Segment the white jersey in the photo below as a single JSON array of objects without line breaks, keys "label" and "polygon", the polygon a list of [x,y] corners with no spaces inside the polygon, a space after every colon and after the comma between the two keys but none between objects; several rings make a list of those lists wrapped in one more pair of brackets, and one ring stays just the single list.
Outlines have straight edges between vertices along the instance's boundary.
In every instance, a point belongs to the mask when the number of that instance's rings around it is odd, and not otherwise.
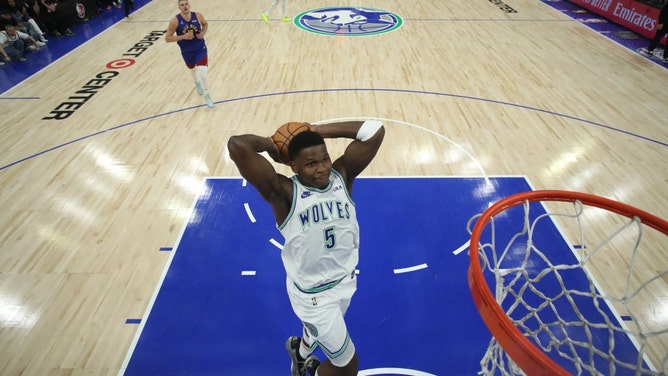
[{"label": "white jersey", "polygon": [[359,238],[359,228],[354,204],[348,192],[343,178],[336,170],[332,169],[327,187],[323,189],[304,186],[296,176],[292,176],[293,186],[293,194],[291,210],[285,220],[278,227],[285,239],[281,255],[288,279],[303,292],[314,293],[333,287],[344,278],[352,275],[358,262]]}]

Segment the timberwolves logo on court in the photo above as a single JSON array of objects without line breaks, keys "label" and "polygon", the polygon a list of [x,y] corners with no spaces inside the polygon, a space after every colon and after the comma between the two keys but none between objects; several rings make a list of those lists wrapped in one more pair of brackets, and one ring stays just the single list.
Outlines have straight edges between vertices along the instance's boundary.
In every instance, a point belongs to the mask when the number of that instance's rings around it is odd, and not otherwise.
[{"label": "timberwolves logo on court", "polygon": [[332,35],[362,36],[379,34],[391,31],[400,27],[403,22],[399,16],[391,12],[379,9],[360,7],[328,7],[324,8],[314,9],[301,13],[294,18],[294,24],[303,30],[319,34]]}]

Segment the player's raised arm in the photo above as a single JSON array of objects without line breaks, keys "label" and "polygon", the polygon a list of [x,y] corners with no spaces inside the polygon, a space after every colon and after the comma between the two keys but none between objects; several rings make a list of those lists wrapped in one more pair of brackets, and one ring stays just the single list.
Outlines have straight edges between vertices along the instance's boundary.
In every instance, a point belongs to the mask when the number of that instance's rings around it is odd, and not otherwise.
[{"label": "player's raised arm", "polygon": [[312,126],[312,129],[320,134],[325,138],[350,138],[355,140],[348,145],[343,155],[334,162],[333,167],[342,174],[350,186],[352,182],[368,165],[372,161],[380,147],[384,138],[385,130],[382,122],[375,120],[368,120],[366,121],[358,121],[338,122]]},{"label": "player's raised arm", "polygon": [[276,191],[277,172],[269,161],[259,153],[267,152],[271,155],[276,155],[277,151],[276,146],[270,137],[263,137],[250,134],[231,136],[228,142],[228,147],[229,155],[238,168],[242,176],[252,185],[256,188],[263,197],[268,201],[273,191]]},{"label": "player's raised arm", "polygon": [[272,164],[260,153],[267,152],[274,160],[278,161],[278,149],[271,138],[248,134],[231,137],[228,142],[229,155],[236,165],[241,174],[260,194],[271,206],[277,223],[281,223],[289,212],[292,196],[292,183],[290,179],[283,175],[277,173]]}]

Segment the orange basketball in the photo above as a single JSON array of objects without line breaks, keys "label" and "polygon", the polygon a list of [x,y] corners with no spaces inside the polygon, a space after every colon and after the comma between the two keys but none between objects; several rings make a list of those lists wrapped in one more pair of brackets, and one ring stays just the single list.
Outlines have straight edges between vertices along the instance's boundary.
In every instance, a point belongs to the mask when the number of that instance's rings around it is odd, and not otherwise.
[{"label": "orange basketball", "polygon": [[309,125],[307,123],[299,122],[291,122],[283,124],[279,127],[271,137],[278,149],[281,157],[284,162],[288,162],[290,160],[288,154],[288,147],[291,139],[297,134],[310,129]]}]

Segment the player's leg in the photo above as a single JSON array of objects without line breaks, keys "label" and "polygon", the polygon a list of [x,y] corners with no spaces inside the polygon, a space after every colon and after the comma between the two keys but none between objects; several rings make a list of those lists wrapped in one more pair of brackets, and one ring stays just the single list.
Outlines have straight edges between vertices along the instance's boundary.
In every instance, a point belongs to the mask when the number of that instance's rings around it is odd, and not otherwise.
[{"label": "player's leg", "polygon": [[305,326],[311,335],[314,345],[311,347],[319,347],[328,359],[321,364],[317,368],[315,373],[310,370],[311,374],[316,374],[322,376],[335,375],[347,376],[357,375],[359,362],[354,344],[348,332],[344,317],[356,289],[356,279],[353,275],[342,280],[337,286],[318,295],[309,315],[304,317]]},{"label": "player's leg", "polygon": [[198,89],[198,94],[200,94],[200,90],[204,96],[206,104],[210,108],[214,107],[214,103],[211,99],[209,90],[208,67],[208,57],[205,49],[199,54],[199,58],[195,69],[197,78],[197,82],[199,82]]},{"label": "player's leg", "polygon": [[279,0],[273,0],[272,2],[266,10],[265,13],[268,14],[272,11],[274,7],[278,4]]},{"label": "player's leg", "polygon": [[306,375],[307,367],[307,363],[314,370],[320,363],[316,356],[311,355],[314,349],[308,332],[305,327],[303,330],[303,337],[293,336],[288,338],[286,345],[286,349],[291,359],[291,376],[299,376]]},{"label": "player's leg", "polygon": [[186,65],[195,84],[198,94],[201,95],[203,94],[203,90],[201,84],[198,71],[196,68],[198,64],[198,57],[195,53],[187,52],[182,51],[182,57]]},{"label": "player's leg", "polygon": [[281,20],[283,22],[290,22],[291,18],[287,16],[287,0],[281,0],[282,4],[282,12],[283,16]]},{"label": "player's leg", "polygon": [[[315,366],[320,364],[319,359],[315,356],[311,354],[317,346],[312,335],[304,324],[301,337],[293,336],[288,338],[286,344],[286,348],[291,360],[291,375],[296,376],[307,375],[306,362],[308,361],[311,363],[315,362]],[[308,318],[312,314],[313,301],[314,295],[301,292],[290,280],[286,278],[286,287],[290,303],[295,314],[305,324],[304,318]]]},{"label": "player's leg", "polygon": [[313,376],[353,376],[358,374],[359,361],[356,353],[354,353],[352,359],[345,366],[341,367],[336,366],[332,364],[331,360],[327,360],[318,367],[317,367]]},{"label": "player's leg", "polygon": [[269,23],[268,16],[269,14],[278,3],[279,0],[273,0],[272,2],[266,10],[261,16],[262,16],[263,21],[267,24]]},{"label": "player's leg", "polygon": [[201,84],[199,80],[198,70],[195,68],[197,68],[196,64],[191,67],[189,66],[188,68],[192,78],[196,86],[196,88],[198,95],[202,95],[203,94],[203,90]]},{"label": "player's leg", "polygon": [[315,367],[305,362],[305,366],[311,375],[326,376],[352,376],[357,375],[358,371],[359,362],[354,343],[351,339],[347,330],[342,314],[333,313],[335,314],[328,319],[312,325],[315,328],[319,327],[324,328],[331,324],[331,327],[324,333],[320,333],[315,339],[317,345],[327,357],[328,359]]}]

